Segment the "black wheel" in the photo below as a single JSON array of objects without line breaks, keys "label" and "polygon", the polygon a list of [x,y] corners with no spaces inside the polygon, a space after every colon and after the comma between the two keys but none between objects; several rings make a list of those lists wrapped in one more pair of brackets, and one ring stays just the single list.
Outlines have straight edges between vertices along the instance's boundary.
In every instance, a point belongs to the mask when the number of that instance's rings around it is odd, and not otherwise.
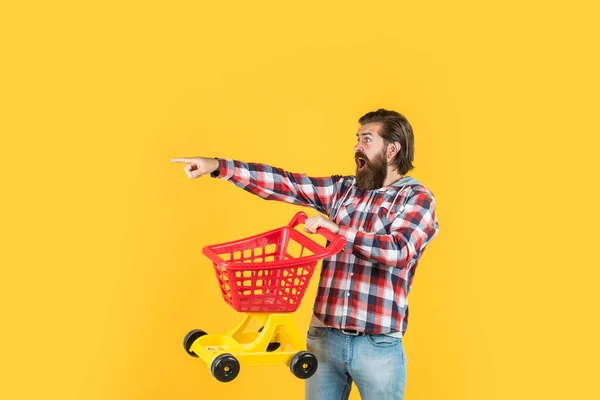
[{"label": "black wheel", "polygon": [[311,353],[307,351],[302,351],[295,354],[292,358],[290,365],[290,370],[297,378],[304,379],[310,378],[316,371],[318,367],[318,362],[316,357]]},{"label": "black wheel", "polygon": [[218,380],[222,382],[229,382],[235,379],[239,373],[240,369],[240,365],[237,359],[230,354],[226,353],[218,356],[214,359],[211,365],[211,372],[214,377]]},{"label": "black wheel", "polygon": [[[281,345],[281,343],[279,342],[270,342],[268,345],[266,352],[272,352],[278,349]],[[264,327],[264,326],[257,331],[261,333]]]},{"label": "black wheel", "polygon": [[192,345],[196,340],[202,336],[206,335],[206,332],[203,331],[199,329],[197,329],[190,331],[184,338],[183,344],[185,350],[190,356],[195,357],[199,357],[194,352],[190,350]]}]

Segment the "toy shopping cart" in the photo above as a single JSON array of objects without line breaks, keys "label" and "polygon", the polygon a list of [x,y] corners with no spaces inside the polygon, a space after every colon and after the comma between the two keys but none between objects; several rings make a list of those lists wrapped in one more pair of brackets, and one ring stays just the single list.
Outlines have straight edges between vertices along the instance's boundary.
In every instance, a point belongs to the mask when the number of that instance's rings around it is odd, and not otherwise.
[{"label": "toy shopping cart", "polygon": [[[211,369],[212,375],[221,382],[229,382],[236,378],[242,365],[286,364],[297,378],[306,379],[313,375],[318,366],[317,358],[305,349],[305,345],[295,325],[292,313],[296,311],[307,288],[317,262],[341,251],[345,244],[345,238],[321,227],[316,231],[328,240],[329,245],[324,247],[295,229],[298,224],[304,223],[307,217],[304,212],[298,212],[287,226],[238,241],[203,247],[203,254],[212,261],[223,299],[237,311],[246,314],[238,326],[227,334],[210,334],[198,329],[190,331],[184,338],[184,348],[189,355],[203,359]],[[261,328],[248,331],[250,322],[254,319]]]}]

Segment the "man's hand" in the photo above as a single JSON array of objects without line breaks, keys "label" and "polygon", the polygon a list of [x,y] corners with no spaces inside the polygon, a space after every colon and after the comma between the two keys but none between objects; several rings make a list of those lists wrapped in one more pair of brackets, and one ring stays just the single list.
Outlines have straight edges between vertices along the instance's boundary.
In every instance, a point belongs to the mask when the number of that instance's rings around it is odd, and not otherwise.
[{"label": "man's hand", "polygon": [[339,226],[335,223],[322,215],[318,215],[314,216],[307,219],[304,224],[305,225],[304,230],[310,233],[315,233],[319,227],[323,227],[329,230],[335,234],[339,234]]},{"label": "man's hand", "polygon": [[179,158],[171,159],[171,162],[180,163],[186,163],[184,170],[189,178],[194,179],[201,177],[202,175],[211,173],[219,168],[219,161],[213,158],[193,157],[191,158]]}]

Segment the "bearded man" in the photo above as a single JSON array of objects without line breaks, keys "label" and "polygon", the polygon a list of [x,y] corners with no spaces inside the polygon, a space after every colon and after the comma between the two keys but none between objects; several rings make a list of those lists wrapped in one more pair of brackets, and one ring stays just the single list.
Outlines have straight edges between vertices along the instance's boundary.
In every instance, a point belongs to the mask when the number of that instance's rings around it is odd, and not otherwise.
[{"label": "bearded man", "polygon": [[380,109],[360,117],[354,156],[356,164],[355,176],[310,177],[305,174],[289,172],[269,165],[218,158],[179,158],[170,160],[186,164],[184,170],[189,178],[198,178],[205,174],[228,181],[245,190],[264,199],[280,201],[313,208],[320,213],[306,220],[305,230],[313,234],[320,226],[345,237],[346,245],[343,251],[323,261],[318,289],[313,308],[313,314],[307,334],[307,349],[318,358],[317,372],[306,380],[306,400],[347,399],[354,382],[363,400],[403,400],[406,382],[406,359],[403,342],[408,322],[408,297],[418,263],[427,245],[439,233],[434,196],[424,185],[406,174],[413,169],[414,141],[412,127],[403,115],[394,111]]}]

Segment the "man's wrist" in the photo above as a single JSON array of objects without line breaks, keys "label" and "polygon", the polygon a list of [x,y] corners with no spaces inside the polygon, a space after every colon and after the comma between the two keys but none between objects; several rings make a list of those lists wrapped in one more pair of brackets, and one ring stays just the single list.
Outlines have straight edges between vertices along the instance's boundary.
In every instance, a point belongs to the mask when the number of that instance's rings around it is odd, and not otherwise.
[{"label": "man's wrist", "polygon": [[212,160],[211,158],[211,167],[215,166],[212,168],[211,173],[213,173],[219,169],[220,167],[220,162],[217,158],[213,158]]},{"label": "man's wrist", "polygon": [[221,160],[218,158],[213,158],[209,160],[211,173],[209,173],[211,177],[215,178],[219,177],[221,170]]},{"label": "man's wrist", "polygon": [[340,230],[340,226],[335,223],[332,223],[332,227],[331,231],[335,234],[339,234]]}]

